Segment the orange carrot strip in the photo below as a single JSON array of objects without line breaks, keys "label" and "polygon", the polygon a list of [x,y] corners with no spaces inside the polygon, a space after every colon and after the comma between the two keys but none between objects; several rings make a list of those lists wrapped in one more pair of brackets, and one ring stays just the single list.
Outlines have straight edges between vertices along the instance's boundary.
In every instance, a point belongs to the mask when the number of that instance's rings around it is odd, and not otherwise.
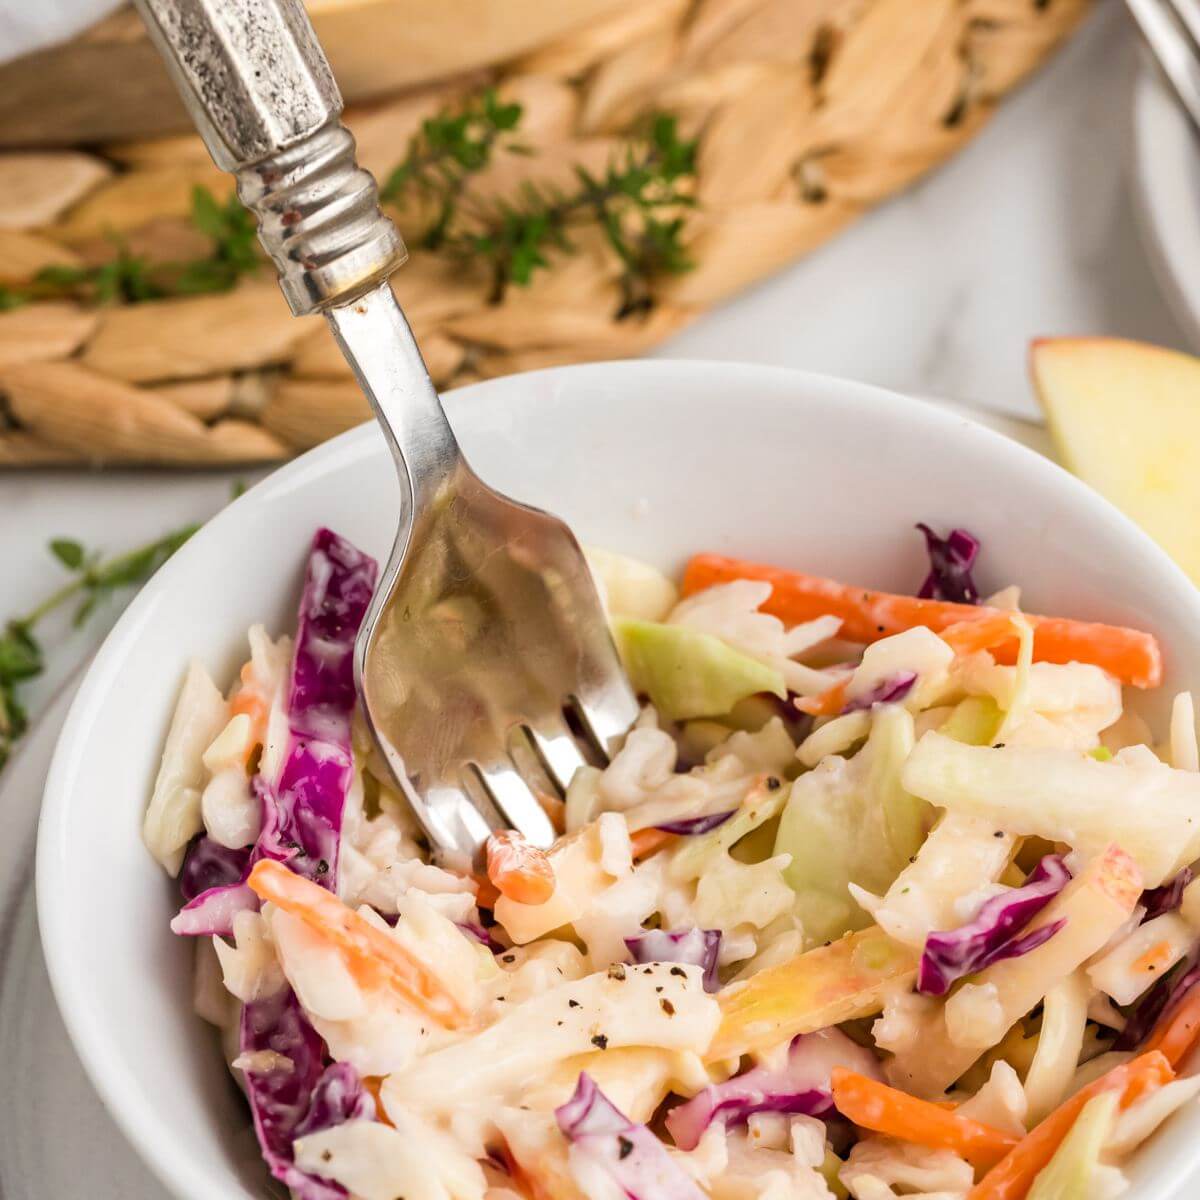
[{"label": "orange carrot strip", "polygon": [[375,1103],[377,1120],[394,1128],[394,1124],[389,1118],[383,1103],[381,1090],[384,1077],[378,1076],[364,1076],[362,1080],[363,1087],[372,1097]]},{"label": "orange carrot strip", "polygon": [[847,681],[843,680],[816,696],[803,697],[796,701],[796,707],[801,711],[814,716],[837,715],[845,708],[846,702]]},{"label": "orange carrot strip", "polygon": [[264,859],[255,864],[248,878],[249,887],[264,901],[269,901],[298,918],[336,947],[356,980],[366,987],[387,987],[404,1000],[450,1028],[464,1024],[468,1015],[454,996],[448,992],[439,978],[396,939],[373,925],[320,885],[292,872],[276,861]]},{"label": "orange carrot strip", "polygon": [[922,1100],[858,1073],[839,1067],[832,1071],[832,1090],[834,1105],[842,1115],[861,1127],[902,1140],[934,1148],[950,1149],[977,1167],[987,1170],[1006,1156],[1017,1144],[1017,1138],[996,1128],[949,1111],[937,1104]]},{"label": "orange carrot strip", "polygon": [[[685,595],[737,579],[763,580],[772,584],[772,592],[762,609],[793,625],[825,615],[835,615],[843,620],[840,636],[859,642],[872,642],[917,626],[925,626],[938,633],[959,622],[1004,616],[1003,610],[879,592],[809,575],[711,554],[693,556],[684,574],[683,589]],[[1155,637],[1139,630],[1063,618],[1027,616],[1034,628],[1034,660],[1058,663],[1085,662],[1099,666],[1126,683],[1142,688],[1158,686],[1162,679],[1162,658]],[[999,662],[1014,663],[1018,646],[1015,634],[993,648]]]},{"label": "orange carrot strip", "polygon": [[1162,1053],[1172,1067],[1177,1067],[1200,1039],[1200,987],[1195,987],[1170,1011],[1158,1023],[1143,1048],[1149,1051],[1156,1050]]},{"label": "orange carrot strip", "polygon": [[471,878],[476,888],[476,903],[479,908],[493,909],[500,896],[500,892],[486,875],[481,873],[472,873]]},{"label": "orange carrot strip", "polygon": [[1122,1109],[1127,1108],[1143,1095],[1171,1081],[1175,1075],[1167,1058],[1160,1051],[1151,1051],[1109,1071],[1068,1099],[1025,1136],[968,1194],[968,1200],[1023,1200],[1039,1172],[1045,1167],[1069,1132],[1082,1109],[1096,1095],[1112,1090],[1121,1092],[1119,1104]]},{"label": "orange carrot strip", "polygon": [[538,905],[547,902],[555,891],[555,877],[553,867],[545,853],[530,843],[519,832],[509,830],[492,833],[487,842],[487,876],[500,894],[517,903],[529,905]]},{"label": "orange carrot strip", "polygon": [[636,860],[640,860],[654,853],[675,839],[678,835],[651,826],[636,831],[631,834],[632,857]]},{"label": "orange carrot strip", "polygon": [[956,654],[963,655],[992,650],[1007,643],[1016,633],[1012,616],[1007,611],[993,615],[988,615],[972,620],[965,620],[953,623],[941,631],[939,636],[950,645]]}]

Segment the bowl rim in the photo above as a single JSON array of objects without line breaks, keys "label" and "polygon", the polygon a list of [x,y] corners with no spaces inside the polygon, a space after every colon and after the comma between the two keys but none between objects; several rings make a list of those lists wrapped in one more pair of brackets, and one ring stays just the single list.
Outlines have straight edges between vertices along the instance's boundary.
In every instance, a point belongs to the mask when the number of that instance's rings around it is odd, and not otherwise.
[{"label": "bowl rim", "polygon": [[[130,1144],[170,1193],[185,1200],[213,1200],[202,1179],[181,1176],[177,1132],[140,1093],[122,1058],[110,1048],[105,1023],[87,1003],[87,982],[69,953],[69,932],[77,918],[56,882],[73,799],[82,768],[82,745],[109,684],[120,672],[130,640],[189,560],[206,545],[231,537],[243,512],[276,496],[305,487],[388,448],[371,420],[312,449],[276,469],[207,521],[134,597],[98,648],[72,701],[55,747],[43,794],[36,849],[35,898],[41,943],[52,990],[74,1049],[100,1099]],[[453,426],[459,410],[493,389],[502,392],[516,380],[548,379],[556,384],[555,403],[589,403],[588,378],[624,374],[673,380],[676,386],[701,374],[709,384],[718,373],[759,404],[769,401],[758,387],[786,385],[787,398],[771,395],[769,403],[823,403],[836,393],[839,402],[867,409],[897,411],[935,435],[981,438],[991,455],[1051,476],[1083,505],[1095,508],[1119,530],[1134,537],[1166,587],[1179,592],[1200,619],[1200,592],[1171,558],[1125,514],[1057,463],[994,430],[927,400],[841,377],[784,367],[704,359],[633,359],[558,366],[474,383],[444,395]],[[504,403],[503,398],[488,398],[488,404]]]}]

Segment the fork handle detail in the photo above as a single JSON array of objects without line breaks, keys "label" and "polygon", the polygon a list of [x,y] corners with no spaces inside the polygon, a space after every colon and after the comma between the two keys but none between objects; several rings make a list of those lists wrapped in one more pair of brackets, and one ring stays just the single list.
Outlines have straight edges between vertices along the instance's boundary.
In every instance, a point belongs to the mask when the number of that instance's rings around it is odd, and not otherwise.
[{"label": "fork handle detail", "polygon": [[407,258],[398,229],[381,211],[375,178],[356,164],[354,139],[340,121],[343,100],[300,0],[134,0],[138,10],[165,61],[216,165],[236,175],[239,197],[258,219],[258,238],[278,269],[281,287],[294,314],[301,315],[350,302],[380,284]]}]

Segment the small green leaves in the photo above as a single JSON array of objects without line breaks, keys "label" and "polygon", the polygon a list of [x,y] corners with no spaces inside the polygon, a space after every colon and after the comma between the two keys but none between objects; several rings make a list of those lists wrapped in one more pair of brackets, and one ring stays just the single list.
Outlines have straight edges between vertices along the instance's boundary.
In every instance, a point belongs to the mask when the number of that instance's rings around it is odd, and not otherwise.
[{"label": "small green leaves", "polygon": [[[402,207],[410,192],[442,200],[442,208],[430,231],[422,239],[424,244],[453,215],[454,203],[468,176],[486,168],[503,136],[517,129],[523,114],[522,105],[501,103],[494,89],[489,88],[476,98],[470,99],[456,112],[446,111],[426,119],[410,143],[405,159],[395,167],[381,189],[382,202]],[[510,152],[524,152],[525,148],[504,138],[504,148]]]},{"label": "small green leaves", "polygon": [[242,276],[258,269],[262,263],[257,252],[254,220],[233,195],[222,204],[207,189],[197,186],[192,193],[191,220],[195,227],[214,241],[209,257],[181,262],[153,262],[132,254],[121,239],[114,239],[116,256],[96,267],[46,266],[27,285],[0,288],[0,311],[13,309],[31,301],[67,298],[98,305],[133,304],[166,297],[221,292],[231,289]]},{"label": "small green leaves", "polygon": [[83,564],[85,556],[83,547],[79,542],[69,539],[53,539],[49,545],[52,553],[64,566],[71,570],[78,570]]},{"label": "small green leaves", "polygon": [[491,88],[453,112],[448,111],[426,120],[404,159],[391,173],[382,192],[384,201],[403,210],[410,199],[417,196],[433,206],[433,216],[415,239],[421,246],[489,265],[493,276],[492,300],[499,301],[508,285],[528,286],[538,270],[550,267],[552,252],[573,253],[570,229],[586,223],[597,223],[623,266],[625,299],[618,318],[652,303],[647,282],[659,275],[686,271],[693,265],[684,248],[685,221],[679,210],[693,205],[689,184],[695,173],[696,142],[680,138],[675,118],[665,113],[653,116],[602,176],[576,166],[577,188],[569,191],[526,182],[516,197],[480,201],[469,192],[470,177],[489,166],[497,149],[510,153],[531,153],[512,137],[523,115],[520,104],[502,104]]},{"label": "small green leaves", "polygon": [[34,633],[34,627],[49,614],[74,601],[79,601],[71,621],[76,628],[82,625],[97,607],[120,589],[137,586],[149,579],[160,566],[195,532],[197,525],[186,525],[145,546],[105,561],[97,551],[89,552],[77,539],[57,538],[50,542],[49,551],[73,576],[26,615],[10,620],[0,633],[0,770],[5,765],[15,741],[24,733],[28,721],[18,694],[19,685],[44,671],[44,652]]}]

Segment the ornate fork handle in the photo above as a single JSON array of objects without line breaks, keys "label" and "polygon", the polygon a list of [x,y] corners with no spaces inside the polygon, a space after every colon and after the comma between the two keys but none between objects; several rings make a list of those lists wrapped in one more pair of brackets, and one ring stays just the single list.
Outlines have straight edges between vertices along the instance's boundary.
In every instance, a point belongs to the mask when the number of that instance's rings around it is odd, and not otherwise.
[{"label": "ornate fork handle", "polygon": [[298,0],[134,0],[216,164],[236,175],[240,199],[259,219],[259,239],[277,267],[282,289],[294,314],[300,315],[347,303],[382,283],[406,258],[405,246],[394,224],[380,212],[377,184],[355,161],[353,138],[340,122],[343,100],[308,18]]}]

